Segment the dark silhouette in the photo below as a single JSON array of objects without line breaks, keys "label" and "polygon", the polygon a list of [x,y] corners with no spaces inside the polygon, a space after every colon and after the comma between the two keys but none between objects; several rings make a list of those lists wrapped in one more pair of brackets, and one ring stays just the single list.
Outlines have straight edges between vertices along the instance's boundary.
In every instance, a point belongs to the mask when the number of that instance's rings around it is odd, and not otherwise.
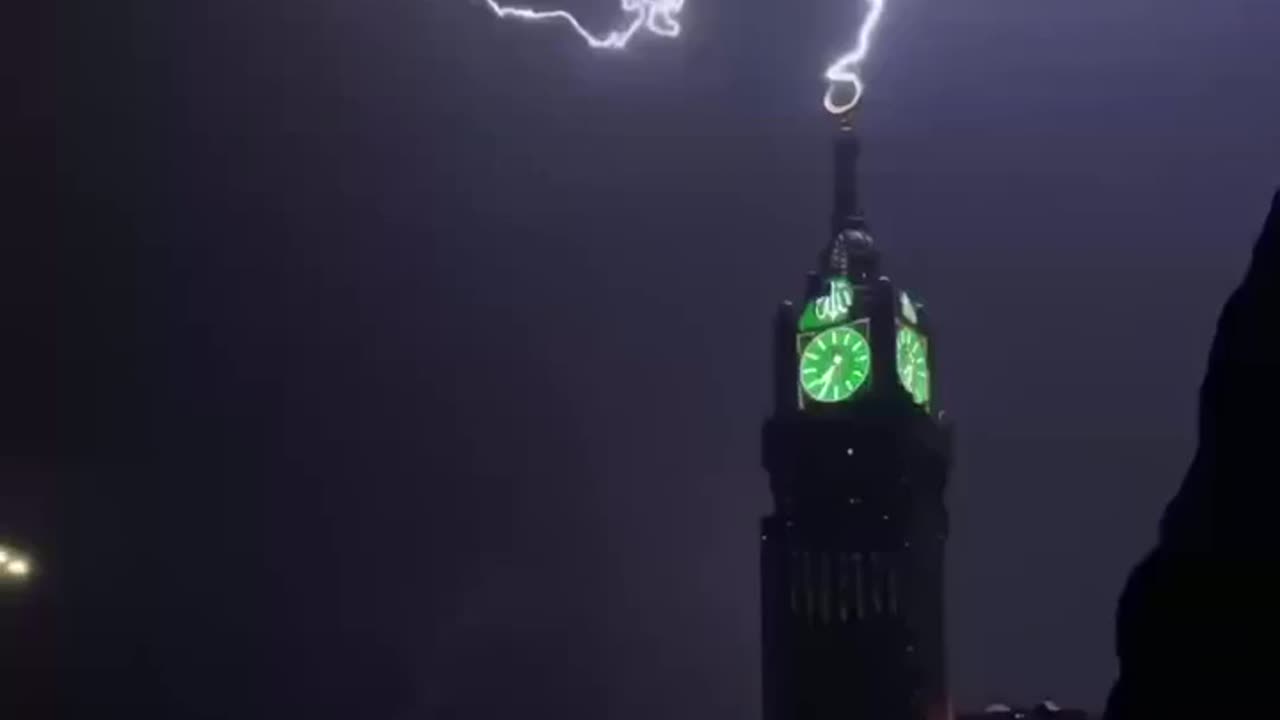
[{"label": "dark silhouette", "polygon": [[[763,702],[765,720],[821,720],[857,717],[908,719],[938,718],[948,716],[943,616],[943,556],[948,523],[943,495],[950,464],[950,425],[929,401],[932,374],[931,327],[926,312],[879,272],[879,255],[865,222],[856,191],[857,138],[846,125],[835,142],[835,197],[831,242],[819,259],[820,273],[811,273],[801,311],[783,303],[775,323],[775,408],[763,431],[763,458],[774,499],[774,512],[761,523]],[[834,374],[858,363],[858,343],[866,366],[845,376]],[[822,394],[834,385],[847,387],[847,395]],[[910,374],[904,374],[903,357],[914,357]]]},{"label": "dark silhouette", "polygon": [[1029,708],[1022,708],[1001,704],[993,704],[981,712],[963,713],[957,716],[956,720],[1089,720],[1089,715],[1086,711],[1061,707],[1051,701],[1043,701]]},{"label": "dark silhouette", "polygon": [[1261,599],[1276,562],[1268,551],[1271,507],[1264,500],[1266,484],[1276,482],[1275,414],[1280,398],[1280,340],[1276,336],[1280,318],[1280,199],[1277,193],[1243,283],[1229,298],[1221,314],[1201,390],[1198,447],[1182,486],[1165,511],[1156,548],[1133,570],[1118,604],[1116,640],[1121,672],[1108,701],[1108,720],[1175,717],[1224,717],[1225,688],[1265,688],[1247,679],[1248,667],[1269,665],[1259,619],[1272,610]]}]

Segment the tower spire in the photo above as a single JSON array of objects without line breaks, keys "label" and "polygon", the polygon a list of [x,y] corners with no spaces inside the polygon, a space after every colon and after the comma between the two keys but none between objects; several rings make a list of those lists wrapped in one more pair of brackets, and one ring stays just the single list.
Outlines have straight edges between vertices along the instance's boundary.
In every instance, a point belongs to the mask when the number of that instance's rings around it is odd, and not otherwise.
[{"label": "tower spire", "polygon": [[857,173],[857,164],[860,152],[860,142],[852,123],[852,112],[841,116],[839,125],[834,138],[834,187],[832,224],[832,233],[835,237],[847,230],[865,230],[865,222],[858,192]]},{"label": "tower spire", "polygon": [[839,123],[833,142],[834,162],[831,240],[819,263],[824,273],[846,275],[854,279],[867,279],[875,277],[879,268],[879,258],[866,222],[858,190],[857,165],[860,152],[860,141],[853,127],[853,114],[851,110],[839,116]]}]

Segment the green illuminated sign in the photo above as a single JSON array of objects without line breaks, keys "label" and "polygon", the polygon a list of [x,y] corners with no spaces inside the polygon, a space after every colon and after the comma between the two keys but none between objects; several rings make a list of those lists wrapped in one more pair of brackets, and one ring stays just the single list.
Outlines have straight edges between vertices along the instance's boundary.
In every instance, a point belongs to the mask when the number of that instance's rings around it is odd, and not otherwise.
[{"label": "green illuminated sign", "polygon": [[907,390],[917,404],[927,405],[930,399],[930,373],[928,363],[926,340],[918,331],[909,326],[903,325],[898,330],[896,345],[896,360],[898,374],[903,387]]},{"label": "green illuminated sign", "polygon": [[800,361],[800,384],[806,394],[818,402],[833,403],[845,400],[852,396],[867,379],[870,369],[870,347],[862,333],[850,326],[841,326],[826,330],[812,338],[803,349]]},{"label": "green illuminated sign", "polygon": [[850,310],[853,304],[854,292],[852,283],[846,277],[836,277],[829,280],[829,289],[827,294],[811,300],[806,306],[799,321],[799,330],[812,330],[842,322],[848,319]]}]

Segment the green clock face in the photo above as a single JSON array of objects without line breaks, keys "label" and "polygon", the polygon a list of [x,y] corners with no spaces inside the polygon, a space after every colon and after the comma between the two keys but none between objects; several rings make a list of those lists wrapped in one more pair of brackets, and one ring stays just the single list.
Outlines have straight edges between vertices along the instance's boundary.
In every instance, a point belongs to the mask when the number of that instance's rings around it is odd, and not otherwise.
[{"label": "green clock face", "polygon": [[840,402],[852,396],[867,379],[870,368],[870,348],[864,336],[851,326],[840,326],[825,331],[812,338],[803,349],[800,361],[800,384],[806,394],[817,402],[831,403]]},{"label": "green clock face", "polygon": [[898,329],[896,355],[898,373],[902,384],[917,404],[926,405],[930,398],[930,377],[925,340],[917,330],[908,326],[903,326]]}]

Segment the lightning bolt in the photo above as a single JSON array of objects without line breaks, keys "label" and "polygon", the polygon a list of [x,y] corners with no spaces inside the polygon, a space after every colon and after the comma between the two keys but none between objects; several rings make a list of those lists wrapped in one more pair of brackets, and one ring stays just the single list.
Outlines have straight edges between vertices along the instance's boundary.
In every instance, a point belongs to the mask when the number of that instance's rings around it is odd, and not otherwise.
[{"label": "lightning bolt", "polygon": [[[848,112],[857,106],[863,94],[864,88],[859,72],[862,65],[870,51],[872,38],[882,16],[885,0],[866,0],[868,8],[858,32],[856,42],[853,48],[833,62],[826,70],[825,75],[828,85],[823,102],[828,112],[839,115]],[[851,94],[850,98],[843,102],[838,102],[836,97],[839,90],[846,88]]]},{"label": "lightning bolt", "polygon": [[488,7],[499,19],[515,19],[528,22],[552,21],[566,23],[591,47],[606,49],[624,49],[636,33],[643,29],[661,37],[677,37],[681,29],[677,16],[683,7],[685,0],[621,0],[621,10],[630,17],[622,28],[612,30],[603,35],[596,35],[585,28],[572,13],[564,10],[538,10],[526,7],[500,5],[496,0],[483,0]]}]

